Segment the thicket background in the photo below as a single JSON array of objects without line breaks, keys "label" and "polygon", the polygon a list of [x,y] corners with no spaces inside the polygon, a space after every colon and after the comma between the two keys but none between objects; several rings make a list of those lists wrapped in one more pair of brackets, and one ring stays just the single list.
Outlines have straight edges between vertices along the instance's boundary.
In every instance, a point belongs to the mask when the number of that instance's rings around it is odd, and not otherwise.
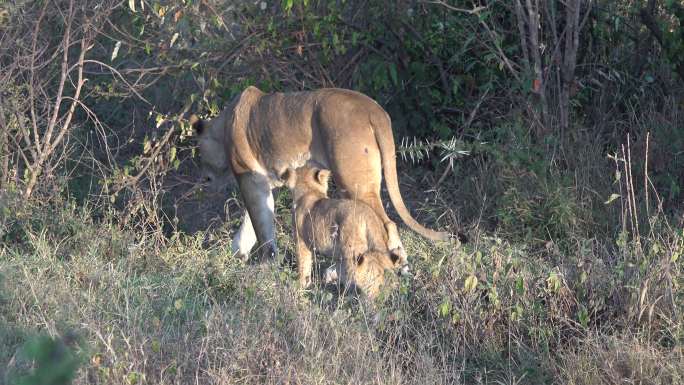
[{"label": "thicket background", "polygon": [[[684,381],[683,198],[684,174],[684,4],[679,0],[342,1],[112,0],[0,1],[0,382],[29,384],[92,383],[630,383],[670,384]],[[362,91],[377,100],[390,114],[400,157],[399,176],[403,196],[421,223],[470,235],[471,242],[458,248],[426,242],[409,231],[401,231],[417,276],[402,280],[375,306],[320,286],[305,294],[298,290],[289,264],[245,265],[230,258],[230,242],[241,204],[235,191],[211,192],[198,185],[195,146],[186,119],[190,110],[211,118],[249,84],[268,92],[340,87]],[[291,255],[288,192],[277,194],[279,236],[286,255]]]}]

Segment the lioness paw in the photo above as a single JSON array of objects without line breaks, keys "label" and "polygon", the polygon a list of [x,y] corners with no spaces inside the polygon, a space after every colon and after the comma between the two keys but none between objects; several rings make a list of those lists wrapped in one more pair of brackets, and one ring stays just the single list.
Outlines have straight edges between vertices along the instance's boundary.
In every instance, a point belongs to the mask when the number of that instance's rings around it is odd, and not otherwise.
[{"label": "lioness paw", "polygon": [[308,288],[311,284],[312,280],[311,275],[302,275],[299,280],[301,288]]},{"label": "lioness paw", "polygon": [[338,273],[336,267],[333,265],[326,269],[325,276],[325,283],[328,284],[336,282],[338,279]]}]

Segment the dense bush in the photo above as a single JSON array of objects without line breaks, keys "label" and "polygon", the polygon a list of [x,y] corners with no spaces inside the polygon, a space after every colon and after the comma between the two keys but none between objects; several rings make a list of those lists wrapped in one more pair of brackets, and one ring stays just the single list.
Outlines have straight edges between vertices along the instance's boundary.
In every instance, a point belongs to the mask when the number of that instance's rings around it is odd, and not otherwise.
[{"label": "dense bush", "polygon": [[[684,171],[683,2],[668,0],[439,1],[317,0],[245,1],[224,0],[59,0],[0,2],[0,258],[0,380],[96,383],[276,382],[441,383],[609,383],[647,381],[664,384],[682,382],[682,227]],[[273,92],[335,87],[356,89],[376,99],[390,113],[398,146],[400,187],[410,209],[425,224],[469,233],[472,243],[457,249],[427,243],[409,233],[402,234],[417,272],[413,280],[402,279],[384,301],[371,307],[321,287],[302,294],[289,266],[246,266],[228,256],[229,240],[241,204],[236,192],[209,192],[197,183],[196,149],[185,117],[192,111],[211,117],[249,84]],[[291,254],[288,192],[277,195],[279,243]],[[62,365],[63,378],[41,377],[51,364]]]}]

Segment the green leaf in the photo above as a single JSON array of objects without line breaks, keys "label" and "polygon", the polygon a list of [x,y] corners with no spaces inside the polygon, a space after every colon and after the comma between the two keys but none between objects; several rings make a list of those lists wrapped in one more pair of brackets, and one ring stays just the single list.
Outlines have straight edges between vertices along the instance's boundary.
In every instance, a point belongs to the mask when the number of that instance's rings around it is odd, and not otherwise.
[{"label": "green leaf", "polygon": [[520,304],[516,304],[511,311],[511,318],[513,321],[517,321],[521,319],[523,314],[523,309],[521,305]]},{"label": "green leaf", "polygon": [[459,93],[460,85],[460,79],[456,78],[452,80],[452,95],[455,97],[457,97]]},{"label": "green leaf", "polygon": [[112,52],[111,57],[111,61],[114,61],[118,55],[119,50],[121,46],[121,41],[117,41]]},{"label": "green leaf", "polygon": [[399,84],[396,66],[396,64],[392,63],[390,63],[388,67],[389,67],[389,71],[392,82],[395,86]]},{"label": "green leaf", "polygon": [[524,287],[524,278],[521,276],[519,276],[516,280],[515,285],[516,291],[519,295],[523,295],[525,290]]},{"label": "green leaf", "polygon": [[618,198],[622,197],[618,194],[612,193],[614,194],[611,194],[607,201],[604,202],[604,204],[609,204]]},{"label": "green leaf", "polygon": [[469,293],[473,292],[476,288],[477,287],[478,281],[477,277],[473,274],[472,274],[465,280],[464,285],[464,289],[463,289],[465,293]]},{"label": "green leaf", "polygon": [[150,141],[149,141],[147,137],[144,138],[143,150],[143,154],[147,154],[150,150],[151,152],[152,145]]},{"label": "green leaf", "polygon": [[173,47],[174,44],[177,40],[179,36],[179,34],[177,31],[172,37],[170,44],[170,47]]},{"label": "green leaf", "polygon": [[136,372],[130,372],[126,377],[128,383],[132,385],[138,384],[141,380],[143,376],[140,373]]},{"label": "green leaf", "polygon": [[174,302],[174,306],[176,310],[180,310],[184,307],[184,303],[182,299],[178,299]]},{"label": "green leaf", "polygon": [[448,299],[445,299],[438,307],[438,313],[440,317],[446,317],[450,314],[451,306],[451,305]]},{"label": "green leaf", "polygon": [[556,272],[551,272],[549,276],[546,281],[547,281],[547,287],[549,291],[553,292],[557,292],[561,287],[562,283],[561,284],[561,279]]},{"label": "green leaf", "polygon": [[582,326],[586,328],[587,327],[590,320],[589,314],[586,308],[582,305],[580,305],[580,309],[579,309],[577,314],[578,320]]},{"label": "green leaf", "polygon": [[156,128],[158,128],[164,123],[165,119],[163,115],[161,114],[157,114],[155,119],[156,123]]}]

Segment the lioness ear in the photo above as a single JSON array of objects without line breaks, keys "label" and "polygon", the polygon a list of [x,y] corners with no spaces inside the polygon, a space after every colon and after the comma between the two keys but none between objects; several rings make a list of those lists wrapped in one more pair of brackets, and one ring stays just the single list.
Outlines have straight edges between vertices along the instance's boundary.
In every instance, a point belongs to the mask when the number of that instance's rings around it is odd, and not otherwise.
[{"label": "lioness ear", "polygon": [[288,188],[293,189],[295,188],[296,180],[296,172],[292,168],[288,168],[281,174],[280,178],[283,182]]},{"label": "lioness ear", "polygon": [[192,114],[189,119],[189,122],[194,131],[199,135],[203,134],[204,128],[204,121],[196,115]]},{"label": "lioness ear", "polygon": [[364,263],[365,258],[363,254],[361,254],[357,256],[356,259],[357,266],[359,266]]},{"label": "lioness ear", "polygon": [[315,176],[317,181],[322,185],[327,186],[331,173],[331,171],[326,169],[321,169],[316,172]]}]

